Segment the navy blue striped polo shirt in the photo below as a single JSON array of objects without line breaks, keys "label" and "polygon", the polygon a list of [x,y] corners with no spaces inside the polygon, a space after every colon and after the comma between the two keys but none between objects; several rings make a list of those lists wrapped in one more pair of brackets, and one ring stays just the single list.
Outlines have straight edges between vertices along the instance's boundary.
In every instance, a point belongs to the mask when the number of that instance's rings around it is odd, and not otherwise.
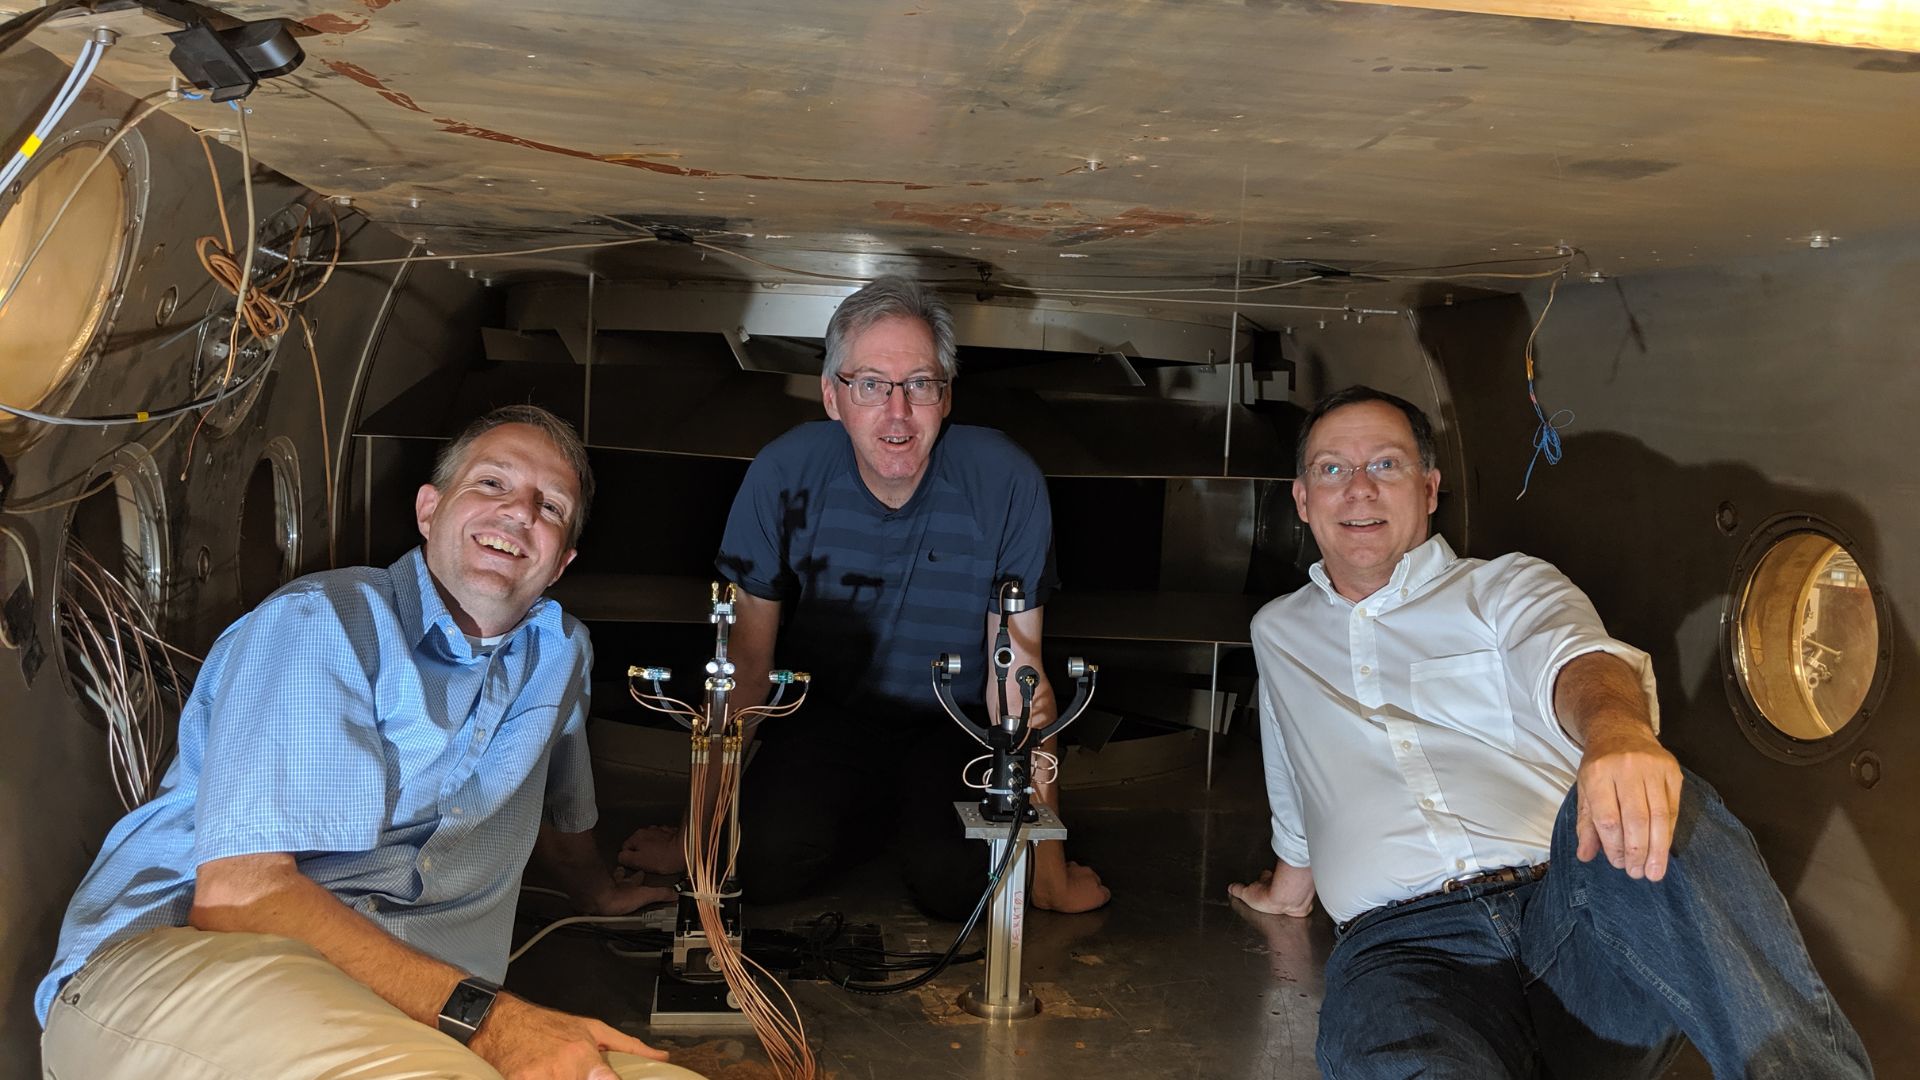
[{"label": "navy blue striped polo shirt", "polygon": [[932,449],[926,474],[908,502],[896,511],[875,498],[859,475],[851,441],[837,420],[804,423],[772,441],[754,460],[734,501],[716,562],[720,575],[756,596],[784,604],[775,665],[808,671],[814,675],[809,706],[789,726],[801,730],[845,721],[865,735],[915,734],[919,724],[899,722],[921,714],[939,715],[930,680],[931,661],[941,652],[959,653],[964,663],[955,696],[973,707],[982,702],[987,665],[986,614],[999,611],[994,585],[1008,576],[1020,578],[1034,607],[1044,603],[1055,587],[1050,506],[1044,478],[1031,458],[1000,431],[948,423]]}]

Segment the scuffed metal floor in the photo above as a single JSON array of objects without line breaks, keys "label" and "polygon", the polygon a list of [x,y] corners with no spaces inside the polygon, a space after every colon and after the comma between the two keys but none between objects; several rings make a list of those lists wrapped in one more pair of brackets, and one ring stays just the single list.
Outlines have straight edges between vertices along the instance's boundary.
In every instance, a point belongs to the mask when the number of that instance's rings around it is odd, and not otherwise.
[{"label": "scuffed metal floor", "polygon": [[[1067,793],[1070,854],[1100,870],[1115,896],[1100,912],[1071,916],[1034,911],[1027,927],[1025,976],[1043,1005],[1038,1018],[990,1024],[958,1009],[954,998],[980,976],[980,963],[956,968],[921,990],[887,998],[853,994],[819,982],[790,982],[823,1073],[836,1080],[1000,1080],[1043,1077],[1054,1080],[1179,1076],[1188,1080],[1313,1080],[1313,1046],[1322,991],[1320,971],[1333,940],[1324,912],[1304,921],[1260,915],[1227,900],[1225,888],[1271,863],[1256,754],[1250,746],[1222,759],[1211,793],[1196,776]],[[618,957],[597,939],[554,935],[515,965],[508,986],[546,1004],[594,1015],[672,1052],[675,1061],[717,1080],[778,1080],[752,1035],[654,1034],[645,1026],[657,961]],[[883,926],[890,949],[944,949],[956,927],[927,921],[907,903],[886,861],[861,866],[828,894],[783,905],[748,908],[751,925],[784,928],[830,910]],[[603,776],[604,825],[610,838],[630,824],[669,817],[671,790],[661,779]],[[1669,1080],[1707,1075],[1685,1061]]]}]

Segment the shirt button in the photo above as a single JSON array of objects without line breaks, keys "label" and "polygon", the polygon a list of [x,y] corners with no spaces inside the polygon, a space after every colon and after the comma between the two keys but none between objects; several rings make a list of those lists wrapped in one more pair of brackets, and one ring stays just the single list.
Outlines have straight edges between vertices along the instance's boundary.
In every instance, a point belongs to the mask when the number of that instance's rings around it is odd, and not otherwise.
[{"label": "shirt button", "polygon": [[456,806],[451,808],[451,814],[454,816],[459,816],[463,814],[463,808]]},{"label": "shirt button", "polygon": [[422,859],[421,867],[423,871],[432,871],[432,860],[430,856]]},{"label": "shirt button", "polygon": [[1409,592],[1407,588],[1403,588],[1399,590],[1399,598],[1404,599],[1408,598]]},{"label": "shirt button", "polygon": [[1407,740],[1403,740],[1398,744],[1403,751],[1411,750],[1412,746],[1411,742]]},{"label": "shirt button", "polygon": [[1456,870],[1464,870],[1467,866],[1466,861],[1458,858],[1455,862],[1455,866]]},{"label": "shirt button", "polygon": [[1422,797],[1420,801],[1421,807],[1425,809],[1432,809],[1434,804],[1431,798]]},{"label": "shirt button", "polygon": [[1370,674],[1372,669],[1367,665],[1361,665],[1358,669],[1359,674],[1364,676]]}]

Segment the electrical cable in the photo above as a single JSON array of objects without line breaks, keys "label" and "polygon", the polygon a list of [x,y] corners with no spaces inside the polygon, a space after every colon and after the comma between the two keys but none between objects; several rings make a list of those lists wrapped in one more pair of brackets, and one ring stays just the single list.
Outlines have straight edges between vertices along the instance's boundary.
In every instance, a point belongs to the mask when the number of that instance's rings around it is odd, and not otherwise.
[{"label": "electrical cable", "polygon": [[56,602],[57,621],[69,660],[69,670],[82,696],[100,709],[106,721],[110,773],[118,798],[128,811],[149,799],[168,752],[169,722],[164,699],[172,695],[175,709],[183,708],[191,685],[174,663],[174,655],[199,663],[201,659],[165,643],[144,601],[70,534]]},{"label": "electrical cable", "polygon": [[[10,503],[0,507],[0,512],[20,516],[34,514],[71,505],[91,497],[114,483],[117,478],[117,470],[101,474],[93,472],[119,452],[117,447],[95,461],[86,472],[58,483],[38,496],[16,504]],[[130,445],[138,445],[150,451],[171,436],[185,420],[183,416],[175,418],[151,443],[143,443],[138,436]],[[76,481],[84,483],[93,480],[93,485],[74,495],[50,499],[50,492]]]},{"label": "electrical cable", "polygon": [[1539,423],[1532,440],[1533,453],[1529,461],[1521,489],[1515,501],[1519,501],[1527,492],[1534,467],[1543,455],[1549,465],[1555,465],[1562,459],[1563,449],[1559,432],[1574,421],[1575,415],[1572,410],[1560,409],[1548,416],[1539,402],[1535,382],[1536,375],[1534,349],[1535,340],[1552,305],[1562,278],[1556,278],[1550,286],[1546,302],[1527,339],[1524,350],[1525,368],[1528,397]]},{"label": "electrical cable", "polygon": [[64,202],[59,207],[7,286],[0,294],[0,310],[14,296],[35,260],[44,248],[67,211],[98,167],[108,159],[121,140],[153,115],[186,98],[169,90],[148,97],[161,96],[161,100],[155,101],[131,120],[117,128],[114,133],[79,178]]},{"label": "electrical cable", "polygon": [[[141,424],[167,419],[217,404],[242,392],[273,366],[274,354],[270,354],[248,374],[219,391],[169,406],[135,412],[82,417],[53,415],[0,403],[0,412],[56,426],[85,427],[110,427],[131,424]],[[8,512],[19,513],[28,511],[8,507]]]},{"label": "electrical cable", "polygon": [[[332,476],[332,455],[323,381],[312,327],[304,312],[296,312],[312,365],[323,457],[323,475]],[[326,500],[328,528],[328,564],[330,568],[337,568],[337,520],[334,510],[334,493],[330,483],[326,488]]]},{"label": "electrical cable", "polygon": [[0,26],[0,54],[23,40],[48,21],[68,8],[75,6],[80,0],[51,0],[43,6],[30,10],[16,16]]},{"label": "electrical cable", "polygon": [[464,261],[480,259],[503,258],[579,250],[593,250],[644,243],[656,242],[658,237],[647,235],[613,240],[575,243],[514,250],[499,250],[470,253],[457,253],[437,254],[429,252],[401,257],[361,260],[339,260],[335,265],[345,267],[360,267],[402,265],[425,261]]},{"label": "electrical cable", "polygon": [[[217,249],[211,236],[201,236],[196,244],[196,254],[211,276],[235,294],[235,306],[229,329],[225,366],[218,385],[225,387],[231,381],[241,347],[240,332],[244,322],[253,340],[261,341],[264,350],[270,350],[287,325],[287,314],[281,306],[253,289],[251,276],[258,246],[255,241],[258,225],[246,115],[250,111],[235,99],[228,102],[237,117],[247,226],[242,238],[246,251],[238,268],[233,267],[231,256],[233,242],[216,173],[213,186],[221,205],[221,226],[229,244],[225,251]],[[182,458],[179,480],[184,483],[194,458],[193,447],[211,412],[202,412],[197,419]],[[212,156],[203,135],[200,140],[211,170]],[[249,295],[257,297],[264,306],[249,307]],[[282,273],[291,273],[292,265],[289,260]]]},{"label": "electrical cable", "polygon": [[[844,915],[830,910],[814,918],[812,929],[805,941],[806,955],[815,962],[816,969],[832,981],[831,969],[836,965],[872,971],[918,971],[939,962],[944,954],[930,951],[899,951],[876,947],[851,944],[835,945],[845,925]],[[973,963],[985,958],[985,949],[957,954],[952,963]]]},{"label": "electrical cable", "polygon": [[948,949],[934,965],[915,977],[896,983],[854,983],[850,976],[833,984],[851,992],[875,996],[895,994],[918,988],[944,972],[954,961],[963,945],[976,927],[1018,851],[1019,835],[1028,803],[1026,793],[1017,794],[1015,810],[1005,849],[998,865],[989,876],[987,885],[975,907]]},{"label": "electrical cable", "polygon": [[637,925],[646,923],[647,916],[637,915],[603,916],[585,915],[575,915],[560,918],[548,923],[511,952],[507,961],[510,966],[541,941],[554,932],[564,928],[583,925]]},{"label": "electrical cable", "polygon": [[4,191],[19,175],[44,144],[75,101],[97,67],[106,50],[118,38],[111,31],[100,31],[86,41],[66,79],[42,118],[0,172],[0,191]]}]

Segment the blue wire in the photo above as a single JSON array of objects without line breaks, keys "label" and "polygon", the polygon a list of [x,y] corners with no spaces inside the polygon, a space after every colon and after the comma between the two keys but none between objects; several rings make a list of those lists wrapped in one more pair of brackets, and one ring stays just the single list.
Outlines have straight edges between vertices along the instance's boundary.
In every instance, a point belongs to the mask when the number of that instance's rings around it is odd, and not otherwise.
[{"label": "blue wire", "polygon": [[1532,444],[1534,451],[1523,478],[1522,490],[1516,497],[1516,502],[1526,494],[1534,468],[1543,454],[1549,466],[1558,464],[1564,454],[1559,430],[1573,424],[1576,414],[1568,409],[1559,409],[1549,417],[1545,414],[1533,392],[1533,383],[1529,381],[1529,395],[1540,424],[1533,435]]}]

